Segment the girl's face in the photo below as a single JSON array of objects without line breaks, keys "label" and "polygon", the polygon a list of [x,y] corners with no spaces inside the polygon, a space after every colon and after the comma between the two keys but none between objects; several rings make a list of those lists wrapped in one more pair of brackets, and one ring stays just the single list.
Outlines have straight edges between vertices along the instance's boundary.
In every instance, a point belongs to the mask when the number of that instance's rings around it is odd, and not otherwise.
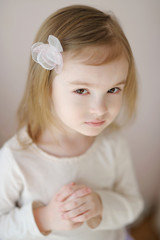
[{"label": "girl's face", "polygon": [[73,134],[78,133],[88,136],[96,136],[99,134],[115,119],[119,112],[121,107],[124,87],[128,72],[128,64],[125,58],[123,57],[120,58],[111,62],[96,66],[91,65],[87,65],[83,63],[79,60],[74,59],[70,57],[64,58],[64,64],[63,71],[55,77],[53,81],[52,90],[52,94],[53,106],[56,116],[62,125],[67,131],[69,134]]}]

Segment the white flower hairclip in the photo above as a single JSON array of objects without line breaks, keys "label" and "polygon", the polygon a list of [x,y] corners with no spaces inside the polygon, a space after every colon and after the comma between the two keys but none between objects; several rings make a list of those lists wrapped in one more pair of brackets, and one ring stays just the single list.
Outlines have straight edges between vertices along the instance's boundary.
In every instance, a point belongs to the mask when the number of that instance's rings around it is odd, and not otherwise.
[{"label": "white flower hairclip", "polygon": [[56,73],[60,73],[62,71],[63,65],[63,60],[61,52],[63,52],[63,49],[61,44],[59,40],[54,36],[49,34],[48,41],[49,44],[45,44],[41,42],[38,42],[32,45],[31,50],[32,54],[32,58],[35,62],[39,63],[42,67],[48,70],[50,70],[55,69]]}]

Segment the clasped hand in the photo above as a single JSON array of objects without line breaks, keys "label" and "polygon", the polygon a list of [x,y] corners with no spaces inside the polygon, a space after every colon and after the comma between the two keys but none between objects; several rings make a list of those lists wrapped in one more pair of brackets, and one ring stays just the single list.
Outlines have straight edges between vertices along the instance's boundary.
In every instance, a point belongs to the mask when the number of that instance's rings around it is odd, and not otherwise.
[{"label": "clasped hand", "polygon": [[102,203],[100,198],[98,194],[86,186],[84,185],[80,185],[73,183],[72,183],[62,187],[58,193],[51,199],[50,203],[46,206],[48,214],[47,214],[50,220],[50,229],[55,230],[70,230],[76,228],[80,226],[86,221],[90,226],[93,224],[89,224],[97,217],[97,218],[101,217],[102,213]]},{"label": "clasped hand", "polygon": [[71,184],[73,185],[68,185],[64,186],[56,196],[56,200],[62,202],[59,207],[60,212],[63,219],[69,219],[73,221],[74,222],[83,222],[88,220],[96,216],[101,214],[102,208],[100,198],[96,192],[93,192],[90,188],[83,186],[85,185],[81,185]]}]

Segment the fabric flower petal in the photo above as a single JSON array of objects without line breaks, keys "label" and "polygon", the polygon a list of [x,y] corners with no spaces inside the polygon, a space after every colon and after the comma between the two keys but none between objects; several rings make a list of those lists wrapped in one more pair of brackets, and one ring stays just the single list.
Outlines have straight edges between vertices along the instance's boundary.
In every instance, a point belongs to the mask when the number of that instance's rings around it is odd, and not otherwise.
[{"label": "fabric flower petal", "polygon": [[58,73],[60,73],[62,71],[63,65],[63,60],[61,52],[63,52],[63,49],[59,40],[55,37],[51,35],[48,38],[48,40],[49,44],[43,44],[42,42],[38,42],[32,45],[31,49],[32,53],[32,58],[35,62],[39,63],[42,67],[48,70],[56,69],[54,70]]},{"label": "fabric flower petal", "polygon": [[52,35],[49,35],[48,39],[49,45],[53,46],[59,50],[59,52],[63,52],[63,49],[61,44],[59,40],[59,39]]},{"label": "fabric flower petal", "polygon": [[56,65],[57,64],[47,58],[46,53],[46,49],[44,49],[38,54],[37,61],[43,68],[44,68],[48,70],[51,70],[55,68]]},{"label": "fabric flower petal", "polygon": [[37,61],[37,56],[40,51],[41,48],[43,44],[44,43],[38,42],[34,44],[33,44],[31,48],[32,56],[33,59],[36,63]]}]

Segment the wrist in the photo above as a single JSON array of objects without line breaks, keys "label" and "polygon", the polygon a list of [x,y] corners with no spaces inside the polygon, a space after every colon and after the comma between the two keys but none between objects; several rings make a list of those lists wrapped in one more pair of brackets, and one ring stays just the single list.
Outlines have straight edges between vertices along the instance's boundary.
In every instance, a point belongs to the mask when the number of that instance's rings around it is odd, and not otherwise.
[{"label": "wrist", "polygon": [[33,216],[34,214],[35,221],[39,230],[42,234],[47,235],[51,232],[50,223],[49,225],[48,211],[47,206],[45,206],[40,203],[35,203],[34,201],[33,208]]},{"label": "wrist", "polygon": [[97,201],[98,210],[96,216],[93,217],[87,221],[87,225],[91,228],[93,229],[97,227],[99,227],[97,226],[101,223],[102,219],[103,208],[102,201],[100,196],[96,191],[95,194],[97,196],[98,202]]},{"label": "wrist", "polygon": [[93,229],[97,227],[98,227],[98,226],[101,222],[102,218],[99,214],[98,216],[96,216],[88,220],[87,223],[88,226]]},{"label": "wrist", "polygon": [[99,210],[97,214],[98,217],[99,215],[102,219],[103,211],[103,207],[102,200],[100,196],[96,191],[95,193],[98,199],[99,202],[98,206],[99,204]]}]

